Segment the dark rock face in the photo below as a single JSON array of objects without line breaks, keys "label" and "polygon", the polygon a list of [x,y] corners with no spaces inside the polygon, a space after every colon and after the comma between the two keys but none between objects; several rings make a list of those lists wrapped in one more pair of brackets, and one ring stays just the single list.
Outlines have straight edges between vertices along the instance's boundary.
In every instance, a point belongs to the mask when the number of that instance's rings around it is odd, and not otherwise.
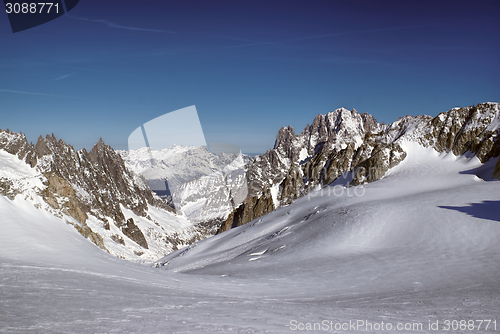
[{"label": "dark rock face", "polygon": [[242,204],[232,212],[228,217],[225,222],[223,222],[216,233],[217,234],[219,234],[232,228],[242,225],[244,220],[248,219],[248,215],[246,218],[244,215],[245,204]]},{"label": "dark rock face", "polygon": [[[122,158],[110,147],[100,140],[88,154],[85,149],[78,152],[61,140],[57,141],[53,136],[45,139],[39,139],[36,146],[39,159],[45,156],[51,156],[48,168],[51,172],[66,180],[71,184],[85,191],[87,196],[79,196],[83,207],[92,208],[91,214],[99,218],[108,217],[113,217],[116,223],[123,223],[125,218],[120,208],[120,204],[130,209],[139,216],[146,216],[147,203],[171,210],[165,203],[153,195],[150,189],[134,182],[134,178],[126,168]],[[64,192],[58,194],[64,196]]]},{"label": "dark rock face", "polygon": [[353,185],[357,185],[378,180],[382,178],[388,170],[401,162],[406,156],[406,152],[404,152],[400,145],[396,143],[392,143],[381,149],[374,150],[369,158],[356,165],[357,170],[351,183]]},{"label": "dark rock face", "polygon": [[243,225],[258,217],[262,216],[274,210],[275,209],[273,201],[269,191],[261,196],[254,196],[249,198],[246,203],[242,204],[231,213],[227,219],[221,226],[217,232],[217,234],[221,233],[232,228]]},{"label": "dark rock face", "polygon": [[287,174],[283,180],[280,184],[278,189],[278,199],[282,204],[282,205],[291,203],[295,199],[301,196],[301,194],[304,190],[305,185],[304,182],[304,173],[301,169],[299,165],[293,164],[290,168]]},{"label": "dark rock face", "polygon": [[[40,192],[45,202],[55,209],[62,209],[63,212],[77,220],[80,224],[84,224],[88,218],[87,212],[89,212],[89,208],[77,198],[75,191],[68,181],[60,176],[53,172],[46,172],[44,176],[46,177],[46,182],[44,182],[46,188]],[[58,198],[63,198],[66,200],[62,203],[59,203]]]},{"label": "dark rock face", "polygon": [[[350,185],[354,186],[382,179],[387,171],[405,159],[406,154],[401,145],[402,141],[414,141],[425,147],[432,147],[438,152],[451,152],[456,155],[462,155],[468,152],[476,156],[483,162],[500,155],[500,134],[495,122],[500,122],[500,105],[496,103],[485,103],[475,106],[457,108],[441,113],[435,117],[427,116],[406,116],[389,125],[380,124],[369,114],[359,114],[354,110],[339,109],[326,115],[317,115],[311,125],[307,125],[300,135],[296,135],[292,127],[283,127],[278,132],[274,148],[255,158],[254,162],[248,165],[247,177],[250,193],[246,203],[237,208],[220,228],[219,232],[244,224],[265,214],[274,208],[291,203],[297,198],[303,196],[316,187],[329,185],[347,172],[351,172],[353,176]],[[278,187],[277,202],[271,205],[269,192],[272,187]],[[256,203],[267,203],[264,210],[250,210],[247,206],[253,207]],[[500,179],[500,166],[497,162],[495,176]]]},{"label": "dark rock face", "polygon": [[451,152],[456,155],[462,155],[469,151],[475,155],[483,162],[499,155],[500,151],[498,139],[498,129],[495,130],[489,126],[497,116],[494,110],[498,108],[498,104],[489,103],[486,103],[475,106],[451,110],[440,114],[432,119],[429,125],[430,131],[424,135],[421,141],[425,143],[426,141],[439,152]]},{"label": "dark rock face", "polygon": [[126,224],[122,226],[121,227],[122,232],[132,240],[134,241],[142,247],[146,249],[148,249],[149,248],[146,240],[143,233],[142,232],[135,224],[133,218],[129,218],[126,222]]},{"label": "dark rock face", "polygon": [[338,152],[331,152],[328,157],[328,159],[325,164],[324,176],[322,180],[322,185],[325,186],[330,184],[338,178],[344,173],[350,169],[355,152],[354,145],[350,144],[347,148],[343,149]]}]

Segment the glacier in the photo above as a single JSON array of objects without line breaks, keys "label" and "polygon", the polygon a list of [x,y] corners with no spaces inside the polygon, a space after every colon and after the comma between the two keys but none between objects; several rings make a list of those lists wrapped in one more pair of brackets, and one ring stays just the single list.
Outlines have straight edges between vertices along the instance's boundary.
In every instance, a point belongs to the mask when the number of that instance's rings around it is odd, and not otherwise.
[{"label": "glacier", "polygon": [[[500,308],[500,245],[497,240],[500,233],[500,190],[498,181],[480,178],[475,171],[481,168],[493,169],[493,163],[484,166],[477,158],[438,152],[410,141],[401,143],[408,156],[401,163],[390,169],[383,179],[364,185],[364,196],[334,195],[323,187],[247,224],[192,244],[157,261],[155,266],[128,262],[105,253],[86,240],[71,226],[47,211],[37,209],[18,195],[12,199],[0,195],[0,333],[119,333],[272,333],[319,332],[340,333],[364,331],[373,333],[418,332],[446,333],[459,331],[446,330],[445,321],[475,321],[475,333],[493,333],[493,326],[477,328],[480,320],[495,320],[498,332]],[[341,329],[334,326],[359,322],[386,325],[383,330],[370,330],[364,327]],[[398,324],[421,324],[423,330],[407,331],[395,330]],[[438,330],[430,330],[430,325],[438,322]],[[387,324],[394,326],[392,330],[387,330]],[[32,175],[18,175],[21,179]]]}]

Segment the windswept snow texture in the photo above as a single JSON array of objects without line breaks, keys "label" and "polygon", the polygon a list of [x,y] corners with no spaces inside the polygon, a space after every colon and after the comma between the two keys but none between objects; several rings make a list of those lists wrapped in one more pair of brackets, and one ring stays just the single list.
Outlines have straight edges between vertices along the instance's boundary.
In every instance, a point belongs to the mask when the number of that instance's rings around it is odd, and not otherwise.
[{"label": "windswept snow texture", "polygon": [[[299,325],[333,323],[327,331],[313,330],[309,332],[352,333],[494,333],[500,331],[500,189],[498,181],[484,181],[471,172],[481,166],[477,159],[457,158],[451,154],[442,155],[413,143],[403,143],[407,158],[380,180],[369,184],[355,194],[347,188],[337,188],[328,195],[328,188],[310,194],[255,221],[193,244],[158,261],[158,269],[117,259],[103,252],[80,236],[75,229],[49,213],[38,210],[18,196],[14,201],[0,195],[0,332],[7,333],[298,333]],[[391,323],[393,330],[335,329],[335,325],[350,322]],[[475,330],[445,330],[446,320],[474,320]],[[412,325],[422,323],[422,331],[395,330],[398,324]],[[478,329],[480,320],[496,320],[496,332],[492,326]],[[439,330],[429,330],[429,323],[439,322]]]}]

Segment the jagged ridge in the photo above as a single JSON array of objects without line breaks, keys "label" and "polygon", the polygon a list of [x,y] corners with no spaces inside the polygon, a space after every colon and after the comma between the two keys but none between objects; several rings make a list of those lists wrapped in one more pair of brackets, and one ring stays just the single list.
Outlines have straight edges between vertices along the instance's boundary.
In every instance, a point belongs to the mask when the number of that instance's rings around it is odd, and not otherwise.
[{"label": "jagged ridge", "polygon": [[[370,114],[361,114],[341,108],[324,115],[320,114],[297,136],[292,127],[283,127],[278,132],[274,148],[257,157],[254,162],[248,165],[249,198],[231,213],[226,221],[219,229],[218,233],[247,223],[306,194],[316,187],[328,185],[350,172],[352,177],[349,181],[349,185],[357,185],[378,180],[384,176],[387,171],[405,159],[406,155],[400,144],[404,141],[414,141],[425,147],[432,147],[438,152],[450,152],[458,156],[469,152],[483,162],[500,155],[499,129],[500,125],[500,108],[498,103],[483,103],[476,106],[456,108],[433,117],[425,115],[421,116],[406,116],[388,125],[380,124]],[[500,178],[500,166],[498,162],[493,177]]]},{"label": "jagged ridge", "polygon": [[[143,258],[153,260],[157,257],[206,236],[192,227],[186,219],[180,216],[150,189],[142,178],[127,169],[121,156],[101,140],[88,152],[84,149],[77,151],[62,140],[57,140],[54,135],[39,138],[36,145],[29,143],[24,135],[0,130],[0,148],[16,156],[38,172],[43,185],[37,192],[53,213],[61,217],[66,216],[66,221],[74,226],[84,236],[100,247],[118,256],[136,260],[147,251]],[[11,180],[3,179],[0,188],[2,193],[12,199],[24,189],[16,188]],[[152,216],[153,212],[166,220],[159,221]],[[167,228],[173,224],[178,227],[173,229]]]}]

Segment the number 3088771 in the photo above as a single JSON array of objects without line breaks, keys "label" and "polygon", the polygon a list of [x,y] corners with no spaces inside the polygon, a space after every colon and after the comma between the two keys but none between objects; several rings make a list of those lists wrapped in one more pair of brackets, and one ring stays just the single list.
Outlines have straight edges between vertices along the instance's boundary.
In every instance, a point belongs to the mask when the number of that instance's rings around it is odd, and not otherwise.
[{"label": "number 3088771", "polygon": [[6,12],[9,14],[13,13],[18,14],[18,13],[29,14],[33,14],[50,13],[54,9],[58,14],[58,3],[23,3],[21,4],[17,3],[11,4],[13,3],[6,3]]}]

